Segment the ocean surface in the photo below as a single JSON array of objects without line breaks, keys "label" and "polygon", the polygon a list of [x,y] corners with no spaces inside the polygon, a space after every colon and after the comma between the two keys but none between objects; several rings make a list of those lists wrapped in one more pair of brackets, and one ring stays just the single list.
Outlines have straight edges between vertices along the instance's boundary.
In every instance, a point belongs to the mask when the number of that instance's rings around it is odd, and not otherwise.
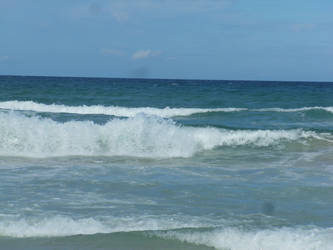
[{"label": "ocean surface", "polygon": [[333,83],[228,81],[87,78],[24,77],[0,76],[0,249],[118,249],[122,250],[155,249],[292,250],[333,250]]}]

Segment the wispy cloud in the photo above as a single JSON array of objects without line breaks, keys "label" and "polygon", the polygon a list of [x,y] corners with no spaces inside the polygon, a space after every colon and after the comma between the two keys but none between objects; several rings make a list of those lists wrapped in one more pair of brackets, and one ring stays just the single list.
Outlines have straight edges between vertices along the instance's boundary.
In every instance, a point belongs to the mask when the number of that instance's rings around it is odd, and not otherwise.
[{"label": "wispy cloud", "polygon": [[147,58],[155,57],[161,54],[161,52],[160,51],[156,51],[149,49],[138,50],[131,54],[125,51],[117,49],[105,48],[100,51],[101,53],[102,54],[106,56],[119,56],[126,57],[130,56],[131,59],[134,60],[146,59]]},{"label": "wispy cloud", "polygon": [[158,56],[161,53],[158,51],[153,51],[149,49],[145,50],[139,50],[135,52],[132,56],[132,59],[136,60],[141,59],[147,58],[150,57]]}]

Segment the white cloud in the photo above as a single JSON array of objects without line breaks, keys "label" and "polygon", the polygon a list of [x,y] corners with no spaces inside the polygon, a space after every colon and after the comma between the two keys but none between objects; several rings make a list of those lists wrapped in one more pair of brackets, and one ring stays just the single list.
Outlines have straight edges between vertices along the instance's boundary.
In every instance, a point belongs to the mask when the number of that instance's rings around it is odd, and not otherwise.
[{"label": "white cloud", "polygon": [[153,51],[149,49],[145,50],[139,50],[135,52],[132,56],[132,59],[136,60],[141,59],[147,58],[150,57],[158,56],[161,53],[158,51]]},{"label": "white cloud", "polygon": [[[138,60],[147,58],[151,57],[155,57],[161,54],[161,52],[159,51],[154,51],[150,49],[145,49],[147,50],[138,50],[134,52],[131,56],[132,59],[134,60]],[[101,53],[102,54],[108,56],[108,55],[113,56],[128,56],[129,53],[125,51],[116,49],[105,48],[100,51]]]}]

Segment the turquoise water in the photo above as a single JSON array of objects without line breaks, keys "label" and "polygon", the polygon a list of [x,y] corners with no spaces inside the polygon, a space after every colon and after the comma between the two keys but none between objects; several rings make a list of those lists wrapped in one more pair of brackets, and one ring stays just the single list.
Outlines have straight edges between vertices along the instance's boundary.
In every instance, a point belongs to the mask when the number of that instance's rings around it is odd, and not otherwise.
[{"label": "turquoise water", "polygon": [[169,80],[31,77],[11,77],[1,76],[0,84],[0,249],[235,249],[239,250],[266,249],[333,249],[333,83],[323,83]]}]

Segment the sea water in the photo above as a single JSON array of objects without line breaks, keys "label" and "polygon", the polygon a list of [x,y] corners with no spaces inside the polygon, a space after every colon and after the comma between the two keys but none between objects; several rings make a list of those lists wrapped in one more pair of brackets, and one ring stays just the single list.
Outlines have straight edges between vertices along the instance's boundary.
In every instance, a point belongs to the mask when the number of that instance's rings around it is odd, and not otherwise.
[{"label": "sea water", "polygon": [[1,76],[0,81],[0,249],[219,249],[242,250],[333,250],[333,83],[178,80],[32,77]]}]

